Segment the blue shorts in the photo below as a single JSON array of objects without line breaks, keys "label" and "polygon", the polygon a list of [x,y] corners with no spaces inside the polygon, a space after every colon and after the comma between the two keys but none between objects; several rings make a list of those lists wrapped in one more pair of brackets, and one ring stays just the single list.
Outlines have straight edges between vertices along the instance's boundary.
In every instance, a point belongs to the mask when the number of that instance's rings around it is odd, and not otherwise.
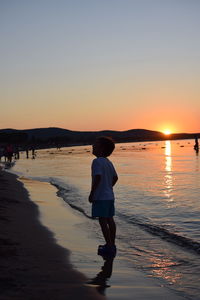
[{"label": "blue shorts", "polygon": [[100,201],[96,201],[92,202],[92,217],[113,217],[115,214],[114,200],[98,200]]}]

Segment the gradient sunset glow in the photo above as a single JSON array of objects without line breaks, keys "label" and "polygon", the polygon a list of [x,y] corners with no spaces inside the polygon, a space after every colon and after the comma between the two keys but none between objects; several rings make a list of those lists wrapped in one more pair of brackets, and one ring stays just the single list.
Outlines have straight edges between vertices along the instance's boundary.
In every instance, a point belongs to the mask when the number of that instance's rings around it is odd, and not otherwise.
[{"label": "gradient sunset glow", "polygon": [[0,31],[1,45],[0,54],[1,66],[0,95],[1,103],[0,128],[10,128],[23,129],[54,126],[74,130],[122,130],[142,128],[164,132],[199,132],[200,106],[199,74],[200,66],[200,42],[199,38],[200,18],[200,1],[181,1],[177,0],[169,1],[146,0],[138,1],[107,0],[48,1],[9,1],[3,0],[0,4]]}]

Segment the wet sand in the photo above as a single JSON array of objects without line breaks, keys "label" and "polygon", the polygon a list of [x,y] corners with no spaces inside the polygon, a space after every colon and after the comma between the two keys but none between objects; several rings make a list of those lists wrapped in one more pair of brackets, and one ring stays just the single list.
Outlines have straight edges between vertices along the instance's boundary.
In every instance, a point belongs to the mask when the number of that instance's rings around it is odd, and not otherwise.
[{"label": "wet sand", "polygon": [[37,205],[30,200],[29,196],[22,183],[18,181],[15,175],[0,170],[0,247],[0,299],[4,300],[11,299],[42,299],[92,299],[105,299],[92,288],[84,286],[86,279],[84,275],[73,269],[69,261],[69,254],[68,250],[56,244],[52,233],[38,221],[39,212]]}]

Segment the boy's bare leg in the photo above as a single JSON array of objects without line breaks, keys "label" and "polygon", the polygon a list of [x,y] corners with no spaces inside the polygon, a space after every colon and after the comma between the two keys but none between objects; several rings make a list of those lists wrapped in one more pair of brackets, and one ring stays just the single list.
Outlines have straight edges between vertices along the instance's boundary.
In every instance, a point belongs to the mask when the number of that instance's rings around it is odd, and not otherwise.
[{"label": "boy's bare leg", "polygon": [[116,229],[116,225],[114,220],[113,217],[111,217],[107,219],[107,220],[109,227],[110,237],[112,245],[115,245]]},{"label": "boy's bare leg", "polygon": [[112,245],[111,237],[110,232],[109,226],[108,223],[108,218],[103,217],[99,217],[99,223],[101,227],[102,232],[107,245],[110,245],[108,246]]}]

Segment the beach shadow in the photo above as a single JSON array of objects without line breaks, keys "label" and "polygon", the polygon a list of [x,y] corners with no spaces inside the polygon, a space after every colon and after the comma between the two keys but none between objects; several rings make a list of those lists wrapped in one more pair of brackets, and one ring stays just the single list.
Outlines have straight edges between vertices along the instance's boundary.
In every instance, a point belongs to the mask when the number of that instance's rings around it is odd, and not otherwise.
[{"label": "beach shadow", "polygon": [[110,279],[112,274],[114,257],[109,257],[106,256],[102,257],[104,259],[104,263],[102,267],[101,266],[101,270],[94,278],[87,282],[87,284],[94,285],[96,289],[101,295],[105,296],[106,290],[106,289],[110,287],[109,283],[108,285],[108,280]]}]

